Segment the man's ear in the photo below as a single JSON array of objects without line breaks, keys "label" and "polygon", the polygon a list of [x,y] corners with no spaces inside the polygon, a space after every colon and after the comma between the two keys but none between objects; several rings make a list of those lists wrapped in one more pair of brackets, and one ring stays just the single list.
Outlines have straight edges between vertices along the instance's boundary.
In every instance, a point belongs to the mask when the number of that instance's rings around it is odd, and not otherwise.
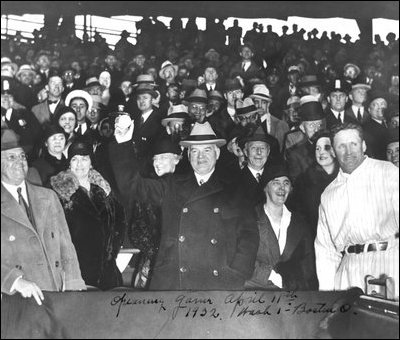
[{"label": "man's ear", "polygon": [[362,144],[362,148],[364,153],[366,152],[367,148],[365,141],[363,140]]},{"label": "man's ear", "polygon": [[220,153],[220,148],[215,145],[216,159],[217,161],[219,159]]},{"label": "man's ear", "polygon": [[303,127],[303,123],[302,122],[299,126],[300,130],[304,133],[306,133],[305,130],[304,125]]}]

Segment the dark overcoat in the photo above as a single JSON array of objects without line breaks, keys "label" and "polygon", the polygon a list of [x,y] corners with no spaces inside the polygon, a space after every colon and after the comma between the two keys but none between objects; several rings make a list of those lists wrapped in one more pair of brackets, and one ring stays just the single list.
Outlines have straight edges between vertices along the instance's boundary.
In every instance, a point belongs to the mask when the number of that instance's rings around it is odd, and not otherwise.
[{"label": "dark overcoat", "polygon": [[123,189],[137,200],[148,202],[161,206],[162,216],[162,226],[160,246],[157,256],[150,288],[154,290],[219,290],[242,289],[245,279],[249,278],[253,271],[258,242],[258,233],[254,217],[250,210],[243,211],[234,194],[236,188],[219,177],[215,171],[206,183],[199,187],[193,172],[183,175],[171,174],[159,179],[143,179],[138,172],[133,169],[134,165],[129,159],[130,143],[119,144],[120,151],[119,156],[112,159],[112,163],[119,188]]},{"label": "dark overcoat", "polygon": [[283,289],[290,290],[316,290],[318,287],[318,282],[316,274],[315,261],[314,244],[305,221],[302,216],[292,212],[291,220],[287,232],[287,238],[285,247],[282,254],[280,254],[278,241],[270,221],[265,212],[262,204],[256,207],[257,220],[259,231],[260,239],[254,273],[251,279],[246,282],[246,287],[254,289],[264,288],[265,289],[271,289],[278,288],[268,279],[272,269],[282,276]]}]

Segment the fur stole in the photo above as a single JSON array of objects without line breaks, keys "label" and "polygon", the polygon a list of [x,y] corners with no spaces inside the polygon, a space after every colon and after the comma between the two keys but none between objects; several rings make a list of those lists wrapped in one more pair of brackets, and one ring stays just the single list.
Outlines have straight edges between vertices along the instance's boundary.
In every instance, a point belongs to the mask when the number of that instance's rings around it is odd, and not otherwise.
[{"label": "fur stole", "polygon": [[[50,181],[53,189],[58,195],[64,207],[68,209],[72,208],[72,204],[71,197],[78,189],[80,185],[78,180],[74,174],[73,174],[70,169],[61,172],[55,176],[52,177]],[[95,169],[90,169],[88,177],[89,177],[89,182],[98,186],[104,191],[106,196],[110,195],[111,189],[109,184]]]}]

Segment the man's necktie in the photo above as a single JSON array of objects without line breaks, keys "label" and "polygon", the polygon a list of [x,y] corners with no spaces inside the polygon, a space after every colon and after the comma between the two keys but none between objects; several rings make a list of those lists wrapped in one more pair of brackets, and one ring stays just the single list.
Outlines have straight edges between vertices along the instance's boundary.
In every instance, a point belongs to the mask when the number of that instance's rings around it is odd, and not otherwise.
[{"label": "man's necktie", "polygon": [[361,110],[362,109],[358,108],[357,116],[357,120],[360,122],[362,121]]},{"label": "man's necktie", "polygon": [[261,174],[260,173],[256,173],[256,178],[258,183],[259,182],[260,183],[261,178]]},{"label": "man's necktie", "polygon": [[23,188],[19,187],[17,188],[18,196],[18,200],[19,204],[32,224],[33,226],[33,221],[28,204],[27,203],[23,197],[21,193],[22,189]]},{"label": "man's necktie", "polygon": [[143,126],[144,122],[144,118],[142,115],[140,118],[140,126]]},{"label": "man's necktie", "polygon": [[199,186],[202,186],[204,184],[204,180],[202,179],[200,179],[199,184]]},{"label": "man's necktie", "polygon": [[77,135],[80,136],[82,135],[82,128],[80,123],[78,126],[78,128],[76,132]]},{"label": "man's necktie", "polygon": [[338,116],[339,123],[342,124],[343,123],[342,118],[342,113],[339,113]]},{"label": "man's necktie", "polygon": [[385,120],[384,121],[383,119],[382,124],[385,128],[388,128],[387,124]]},{"label": "man's necktie", "polygon": [[51,105],[51,104],[55,104],[59,101],[55,100],[55,101],[48,100],[48,104]]},{"label": "man's necktie", "polygon": [[242,64],[242,71],[245,72],[246,71],[245,66],[247,64],[243,63]]}]

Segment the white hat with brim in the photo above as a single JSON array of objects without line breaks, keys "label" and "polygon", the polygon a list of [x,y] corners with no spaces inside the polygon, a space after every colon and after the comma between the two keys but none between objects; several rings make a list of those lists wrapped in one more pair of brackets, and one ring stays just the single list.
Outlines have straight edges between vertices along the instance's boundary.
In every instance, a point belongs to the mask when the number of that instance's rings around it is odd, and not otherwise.
[{"label": "white hat with brim", "polygon": [[169,61],[165,61],[161,66],[159,73],[160,78],[165,79],[164,72],[168,67],[174,68],[173,69],[176,76],[179,68],[178,65],[174,65]]},{"label": "white hat with brim", "polygon": [[36,75],[36,71],[32,69],[32,67],[30,65],[26,64],[25,65],[21,65],[17,73],[16,74],[16,78],[20,78],[18,77],[24,72],[28,72],[34,74],[32,75]]},{"label": "white hat with brim", "polygon": [[247,115],[253,113],[261,113],[263,110],[261,108],[257,108],[254,104],[253,100],[249,97],[247,98],[246,98],[242,101],[237,101],[236,109],[236,113],[238,116],[243,115]]},{"label": "white hat with brim", "polygon": [[91,96],[88,92],[81,90],[73,90],[75,91],[71,91],[67,96],[65,100],[65,105],[68,106],[70,105],[71,101],[75,98],[81,98],[85,100],[87,102],[88,106],[88,110],[89,112],[92,108],[93,104],[93,100]]},{"label": "white hat with brim", "polygon": [[226,144],[226,140],[217,138],[208,121],[204,123],[195,123],[195,124],[190,134],[186,139],[181,141],[180,145],[184,147],[188,147],[192,145],[217,144],[216,145],[218,148]]},{"label": "white hat with brim", "polygon": [[271,101],[272,101],[272,97],[268,89],[265,85],[261,84],[255,84],[253,88],[253,94],[250,95],[250,98],[257,98],[262,100]]},{"label": "white hat with brim", "polygon": [[362,88],[367,90],[371,90],[371,86],[367,84],[359,83],[352,85],[352,90],[359,88]]},{"label": "white hat with brim", "polygon": [[188,118],[189,118],[188,114],[188,110],[186,106],[182,104],[178,104],[180,105],[175,105],[171,107],[168,111],[168,115],[167,118],[162,119],[161,123],[163,126],[167,126],[169,122],[177,122],[175,123],[183,122]]}]

